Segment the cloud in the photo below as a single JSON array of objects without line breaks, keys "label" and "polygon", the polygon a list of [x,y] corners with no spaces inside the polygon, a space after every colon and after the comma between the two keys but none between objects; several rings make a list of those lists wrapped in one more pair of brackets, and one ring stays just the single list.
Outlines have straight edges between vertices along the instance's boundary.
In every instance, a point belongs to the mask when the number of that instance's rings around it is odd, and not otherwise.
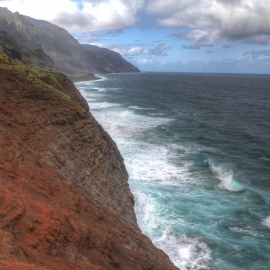
[{"label": "cloud", "polygon": [[103,36],[104,35],[100,35],[88,33],[85,33],[83,34],[78,37],[78,41],[83,43],[87,42],[88,43],[94,44],[93,43],[100,40]]},{"label": "cloud", "polygon": [[140,65],[147,65],[155,63],[158,63],[153,61],[154,60],[148,59],[142,58],[144,59],[135,59],[134,62],[135,64]]},{"label": "cloud", "polygon": [[[247,59],[257,59],[261,57],[261,56],[264,57],[269,57],[270,55],[270,50],[251,50],[247,51],[242,55],[247,57]],[[269,58],[265,58],[262,60],[269,60]]]},{"label": "cloud", "polygon": [[47,20],[60,26],[65,28],[73,33],[106,30],[111,30],[120,31],[126,28],[128,28],[134,25],[137,19],[138,12],[143,8],[144,0],[93,0],[89,1],[85,0],[76,1],[68,0],[38,0],[40,1],[32,0],[11,0],[8,2],[3,2],[2,6],[9,8],[13,12],[18,11],[22,14],[30,16],[34,18]]},{"label": "cloud", "polygon": [[189,0],[172,0],[168,1],[160,0],[149,0],[146,8],[147,12],[159,16],[157,23],[159,26],[166,27],[185,28],[190,29],[190,36],[186,36],[187,39],[191,39],[199,43],[197,34],[200,33],[207,37],[209,42],[215,42],[220,39],[235,40],[244,40],[248,43],[265,44],[269,42],[270,34],[270,1],[268,0],[261,1],[255,0],[209,0],[205,1]]},{"label": "cloud", "polygon": [[270,63],[269,58],[263,59],[241,59],[223,58],[225,59],[215,60],[210,60],[206,59],[202,60],[194,60],[178,61],[178,65],[189,66],[205,68],[209,67],[216,68],[228,68],[241,67],[251,66],[255,68],[268,67],[270,67]]},{"label": "cloud", "polygon": [[184,49],[194,49],[199,50],[201,46],[199,44],[195,43],[196,44],[188,45],[183,44],[182,47]]},{"label": "cloud", "polygon": [[123,56],[134,56],[143,54],[143,48],[138,46],[136,47],[126,48],[126,46],[120,45],[113,45],[115,46],[110,46],[110,49],[117,52]]},{"label": "cloud", "polygon": [[270,56],[270,50],[249,50],[251,51],[247,51],[243,54],[247,55],[254,54],[259,55]]},{"label": "cloud", "polygon": [[243,42],[243,43],[252,44],[264,45],[268,45],[270,38],[270,36],[268,35],[254,35],[256,36],[252,36],[244,39]]},{"label": "cloud", "polygon": [[174,37],[189,40],[195,41],[198,46],[198,47],[205,46],[211,46],[218,40],[219,36],[219,35],[218,31],[214,31],[210,33],[208,31],[202,30],[193,30],[189,32],[183,32],[178,34],[174,34],[170,36]]},{"label": "cloud", "polygon": [[65,28],[72,33],[83,33],[99,31],[112,31],[119,32],[135,25],[140,19],[141,14],[143,19],[149,14],[147,21],[151,22],[155,19],[157,26],[185,29],[185,33],[181,32],[175,35],[175,37],[193,41],[201,46],[211,46],[221,40],[227,40],[228,42],[239,40],[245,43],[252,44],[267,45],[270,41],[270,0],[158,0],[56,0],[13,0],[5,1],[1,0],[1,6],[6,6],[13,12],[18,11],[23,14],[39,19],[47,20]]},{"label": "cloud", "polygon": [[166,50],[170,50],[171,48],[171,46],[164,44],[159,44],[159,45],[152,49],[146,50],[143,51],[143,54],[149,55],[153,58],[157,56],[167,56]]},{"label": "cloud", "polygon": [[146,55],[151,58],[154,58],[158,56],[167,56],[166,50],[170,50],[171,46],[164,44],[160,44],[153,48],[149,49],[145,49],[145,44],[132,44],[120,45],[122,44],[114,45],[108,45],[100,44],[97,46],[105,47],[109,49],[117,52],[123,56],[133,56]]},{"label": "cloud", "polygon": [[52,21],[55,17],[56,17],[62,12],[63,8],[67,11],[69,15],[77,14],[79,11],[79,7],[77,2],[73,2],[70,0],[45,0],[47,1],[42,0],[38,1],[34,0],[9,0],[11,1],[6,1],[2,3],[1,4],[2,7],[6,7],[13,12],[17,11],[24,15],[27,15],[34,18]]}]

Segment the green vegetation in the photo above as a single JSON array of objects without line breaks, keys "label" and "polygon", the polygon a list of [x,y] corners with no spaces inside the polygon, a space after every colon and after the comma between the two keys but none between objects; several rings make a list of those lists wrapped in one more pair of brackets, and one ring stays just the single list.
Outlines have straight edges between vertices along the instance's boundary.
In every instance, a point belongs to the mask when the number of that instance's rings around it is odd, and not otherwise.
[{"label": "green vegetation", "polygon": [[71,100],[71,97],[67,95],[61,91],[42,81],[42,78],[48,78],[52,80],[58,84],[61,88],[60,80],[63,79],[63,74],[47,68],[41,68],[33,66],[21,64],[22,63],[18,63],[18,60],[11,60],[7,55],[2,52],[1,47],[0,50],[0,69],[3,70],[11,70],[17,74],[21,77],[26,79],[34,85],[37,89],[37,90],[46,91],[52,91],[55,95],[56,97],[60,99]]},{"label": "green vegetation", "polygon": [[12,62],[6,54],[4,54],[0,46],[0,63],[6,64],[10,64]]}]

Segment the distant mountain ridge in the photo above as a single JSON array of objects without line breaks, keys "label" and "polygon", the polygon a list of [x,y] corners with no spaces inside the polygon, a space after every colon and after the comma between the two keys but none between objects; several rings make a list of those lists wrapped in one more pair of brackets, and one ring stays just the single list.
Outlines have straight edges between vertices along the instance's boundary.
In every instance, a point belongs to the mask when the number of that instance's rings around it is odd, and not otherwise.
[{"label": "distant mountain ridge", "polygon": [[85,77],[87,73],[111,73],[134,72],[139,72],[139,69],[128,62],[117,53],[104,48],[91,45],[82,45],[71,35],[65,29],[43,20],[37,20],[27,16],[21,15],[17,12],[13,13],[6,8],[0,7],[0,30],[5,31],[18,43],[31,50],[42,49],[54,62],[55,68],[66,74],[74,80],[78,80],[83,77]]}]

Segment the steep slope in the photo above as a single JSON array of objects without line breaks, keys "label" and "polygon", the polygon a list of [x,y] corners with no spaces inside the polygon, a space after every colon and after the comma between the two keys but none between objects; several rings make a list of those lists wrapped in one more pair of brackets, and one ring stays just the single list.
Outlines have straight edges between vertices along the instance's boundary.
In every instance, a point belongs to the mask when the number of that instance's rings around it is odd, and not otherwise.
[{"label": "steep slope", "polygon": [[47,67],[52,69],[56,69],[54,62],[48,55],[46,55],[42,49],[31,50],[24,47],[18,43],[5,31],[0,31],[0,46],[5,54],[6,54],[12,59],[16,59],[26,64],[34,64],[41,67]]},{"label": "steep slope", "polygon": [[139,69],[134,66],[133,66],[128,62],[122,58],[120,54],[105,48],[102,48],[97,46],[85,44],[82,44],[83,48],[84,48],[88,51],[85,54],[90,62],[95,63],[95,66],[97,66],[105,72],[108,73],[112,73],[135,72],[140,72]]},{"label": "steep slope", "polygon": [[17,65],[4,54],[0,52],[0,197],[0,268],[12,270],[23,269],[51,269],[68,270],[97,269],[101,270],[120,269],[157,269],[176,269],[165,254],[153,246],[150,240],[139,232],[133,208],[133,197],[128,187],[126,170],[116,145],[88,111],[88,105],[69,79],[61,73],[31,66]]},{"label": "steep slope", "polygon": [[26,18],[37,28],[40,33],[53,39],[58,41],[66,46],[71,55],[81,63],[81,65],[84,65],[87,70],[90,69],[97,73],[110,73],[133,72],[140,72],[138,68],[135,67],[124,59],[121,55],[113,51],[103,48],[97,46],[89,45],[85,45],[79,44],[77,40],[72,37],[66,30],[50,23],[46,21],[41,20],[37,20],[29,17],[23,16]]},{"label": "steep slope", "polygon": [[139,70],[124,59],[118,54],[116,58],[116,53],[107,50],[105,55],[101,52],[105,52],[101,49],[97,54],[97,50],[86,49],[64,29],[45,21],[35,19],[15,13],[10,12],[8,9],[0,7],[0,30],[6,31],[19,43],[28,48],[33,49],[41,48],[45,53],[51,57],[59,70],[70,76],[76,77],[85,76],[85,73],[109,73],[130,72],[139,72]]}]

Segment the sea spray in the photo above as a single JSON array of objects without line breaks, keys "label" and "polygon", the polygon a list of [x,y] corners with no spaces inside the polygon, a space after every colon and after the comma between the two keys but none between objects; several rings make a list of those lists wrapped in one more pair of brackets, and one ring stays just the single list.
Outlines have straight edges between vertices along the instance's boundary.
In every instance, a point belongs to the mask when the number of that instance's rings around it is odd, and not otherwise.
[{"label": "sea spray", "polygon": [[209,159],[210,168],[213,173],[220,181],[219,187],[227,190],[233,192],[239,192],[244,190],[244,187],[234,179],[235,173],[232,165],[228,163],[222,163],[218,165],[216,165],[214,161],[210,160]]}]

